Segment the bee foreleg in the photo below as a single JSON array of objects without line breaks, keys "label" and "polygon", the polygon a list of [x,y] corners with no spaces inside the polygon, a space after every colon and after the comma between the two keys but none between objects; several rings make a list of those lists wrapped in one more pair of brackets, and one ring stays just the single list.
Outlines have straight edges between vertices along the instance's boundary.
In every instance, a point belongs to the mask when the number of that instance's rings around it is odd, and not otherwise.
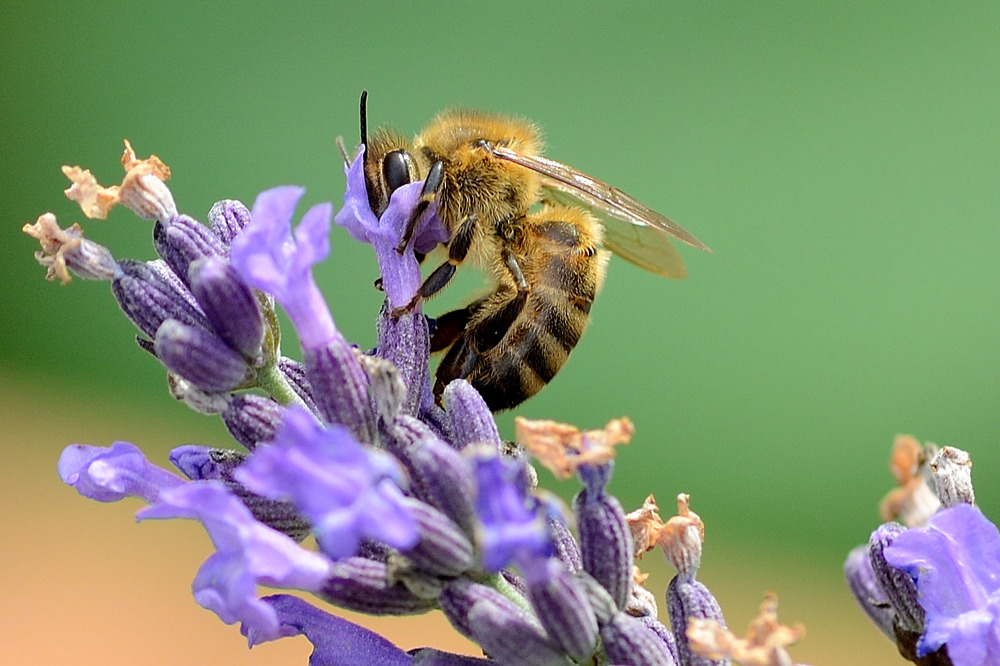
[{"label": "bee foreleg", "polygon": [[433,202],[444,181],[443,163],[439,161],[432,165],[424,182],[420,197],[408,221],[399,243],[396,248],[397,253],[402,254],[409,243],[415,231],[418,221],[431,202]]},{"label": "bee foreleg", "polygon": [[470,249],[478,216],[473,213],[464,220],[449,243],[447,260],[434,269],[430,275],[425,279],[411,301],[407,305],[394,309],[393,314],[397,316],[401,313],[411,311],[423,299],[428,298],[444,288],[453,276],[457,268],[466,258]]}]

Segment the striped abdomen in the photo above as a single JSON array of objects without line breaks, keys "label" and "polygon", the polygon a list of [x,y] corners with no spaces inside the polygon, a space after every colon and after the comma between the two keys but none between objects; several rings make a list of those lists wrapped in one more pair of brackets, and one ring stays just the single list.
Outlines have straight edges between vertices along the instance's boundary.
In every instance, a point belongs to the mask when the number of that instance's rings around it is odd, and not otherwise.
[{"label": "striped abdomen", "polygon": [[498,324],[498,313],[519,297],[515,287],[503,282],[495,292],[470,307],[471,315],[463,333],[454,343],[438,368],[435,392],[440,393],[448,382],[459,377],[465,378],[477,388],[493,412],[512,408],[536,393],[550,381],[566,361],[589,322],[589,311],[603,280],[607,253],[598,249],[602,230],[589,214],[577,208],[545,209],[527,219],[517,257],[530,288],[522,297],[525,303],[515,318]]}]

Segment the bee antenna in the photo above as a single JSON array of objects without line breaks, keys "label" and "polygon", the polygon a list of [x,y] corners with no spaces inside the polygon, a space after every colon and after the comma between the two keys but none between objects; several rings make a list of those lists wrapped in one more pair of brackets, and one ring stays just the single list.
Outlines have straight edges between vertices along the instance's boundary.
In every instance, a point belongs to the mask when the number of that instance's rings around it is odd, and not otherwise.
[{"label": "bee antenna", "polygon": [[368,94],[367,90],[363,90],[361,94],[360,103],[360,133],[361,145],[365,147],[367,156],[368,139],[367,130],[367,98]]}]

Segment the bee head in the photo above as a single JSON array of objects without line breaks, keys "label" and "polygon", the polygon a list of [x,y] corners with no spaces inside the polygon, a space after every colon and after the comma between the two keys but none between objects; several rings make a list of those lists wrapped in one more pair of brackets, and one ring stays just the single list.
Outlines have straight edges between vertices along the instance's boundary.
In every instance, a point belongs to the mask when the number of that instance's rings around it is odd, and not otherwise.
[{"label": "bee head", "polygon": [[409,141],[401,135],[389,129],[378,129],[370,138],[367,131],[367,115],[366,111],[367,91],[362,91],[360,113],[361,143],[365,148],[365,160],[364,167],[366,187],[370,206],[376,217],[380,217],[387,207],[392,193],[400,187],[420,179],[417,166],[409,150]]}]

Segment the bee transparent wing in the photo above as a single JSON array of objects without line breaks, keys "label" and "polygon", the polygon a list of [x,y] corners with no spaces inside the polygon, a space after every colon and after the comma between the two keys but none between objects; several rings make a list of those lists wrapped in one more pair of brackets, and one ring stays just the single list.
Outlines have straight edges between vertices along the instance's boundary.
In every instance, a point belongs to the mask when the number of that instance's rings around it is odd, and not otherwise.
[{"label": "bee transparent wing", "polygon": [[[606,213],[603,207],[590,205],[591,210],[599,219],[604,227],[604,247],[619,256],[643,269],[668,278],[681,279],[688,274],[680,253],[665,233],[658,228],[627,223]],[[573,205],[580,203],[581,197],[572,196],[550,184],[547,179],[543,179],[543,200],[556,204]]]},{"label": "bee transparent wing", "polygon": [[522,154],[502,146],[495,146],[484,141],[480,144],[495,157],[509,161],[541,174],[547,187],[566,193],[596,209],[605,211],[609,216],[640,227],[650,227],[703,251],[712,252],[708,247],[679,225],[643,204],[623,191],[594,178],[572,167],[541,156]]}]

